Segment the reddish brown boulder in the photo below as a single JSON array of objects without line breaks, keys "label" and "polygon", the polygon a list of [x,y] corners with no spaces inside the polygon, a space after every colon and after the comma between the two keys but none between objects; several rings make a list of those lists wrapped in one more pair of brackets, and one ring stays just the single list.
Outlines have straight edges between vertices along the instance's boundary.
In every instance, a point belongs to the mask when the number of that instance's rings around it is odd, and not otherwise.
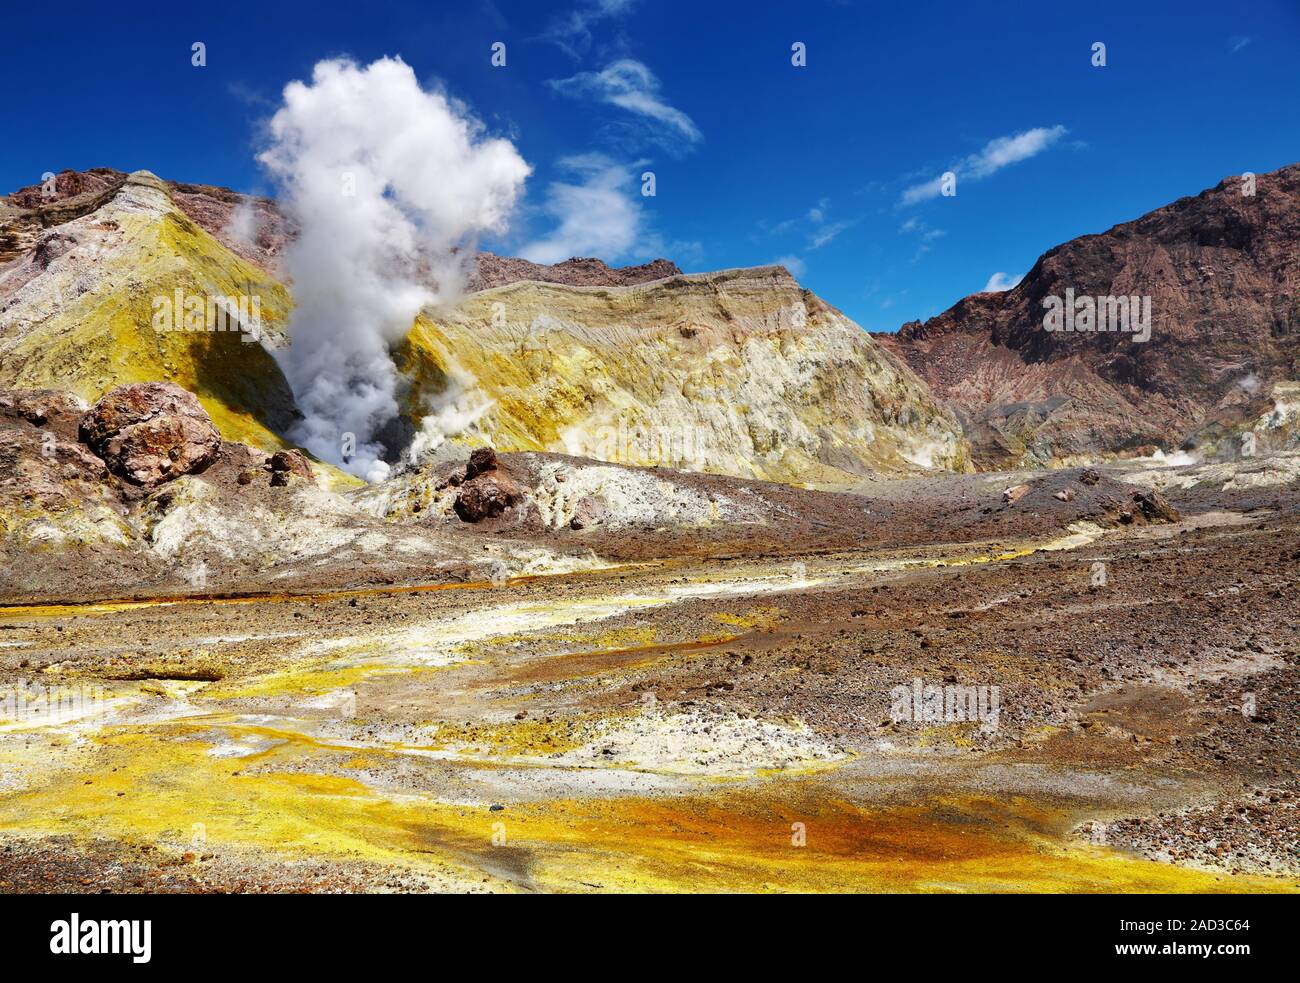
[{"label": "reddish brown boulder", "polygon": [[498,516],[508,509],[522,502],[525,496],[524,488],[502,472],[496,471],[480,475],[462,485],[454,502],[454,510],[463,521],[474,522]]},{"label": "reddish brown boulder", "polygon": [[282,450],[275,453],[270,459],[271,479],[271,486],[285,486],[299,480],[315,485],[315,476],[305,455],[299,450]]},{"label": "reddish brown boulder", "polygon": [[111,390],[81,419],[80,437],[108,466],[112,472],[135,484],[148,487],[201,470],[215,459],[221,448],[221,438],[208,415],[194,395],[172,383],[157,382],[127,385]]},{"label": "reddish brown boulder", "polygon": [[490,447],[482,447],[474,450],[469,459],[466,469],[465,480],[471,480],[480,475],[498,469],[498,461],[494,449]]}]

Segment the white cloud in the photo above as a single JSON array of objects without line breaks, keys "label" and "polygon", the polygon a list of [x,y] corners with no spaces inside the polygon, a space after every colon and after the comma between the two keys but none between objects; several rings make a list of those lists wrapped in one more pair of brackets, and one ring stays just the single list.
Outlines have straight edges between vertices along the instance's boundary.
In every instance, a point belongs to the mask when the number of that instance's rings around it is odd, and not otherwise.
[{"label": "white cloud", "polygon": [[[1036,128],[1012,135],[999,137],[990,141],[979,151],[964,158],[949,169],[957,176],[959,187],[962,181],[981,180],[1012,164],[1028,159],[1047,149],[1068,132],[1064,126],[1057,125],[1049,128]],[[940,196],[942,176],[905,188],[901,198],[902,205],[910,205]]]},{"label": "white cloud", "polygon": [[[309,83],[294,81],[284,88],[282,105],[268,124],[269,147],[257,157],[280,186],[280,200],[302,229],[285,250],[285,266],[293,284],[295,305],[289,329],[292,344],[276,353],[305,418],[291,436],[319,457],[372,479],[383,477],[387,470],[376,434],[397,415],[396,374],[388,349],[405,335],[422,306],[457,298],[475,237],[504,227],[530,169],[508,140],[485,138],[480,124],[440,93],[423,91],[412,69],[399,59],[383,58],[364,68],[344,59],[318,62]],[[345,461],[342,452],[344,433],[355,435],[355,454]]]},{"label": "white cloud", "polygon": [[796,278],[802,278],[806,272],[806,264],[799,256],[789,255],[779,257],[773,261],[773,265],[778,265],[783,266]]},{"label": "white cloud", "polygon": [[1011,289],[1022,281],[1024,275],[1011,275],[1000,271],[995,273],[989,278],[982,292],[1003,292]]},{"label": "white cloud", "polygon": [[550,81],[550,85],[558,92],[576,98],[588,98],[618,107],[662,127],[674,136],[691,144],[699,142],[702,138],[700,131],[688,115],[665,102],[661,96],[659,80],[645,64],[630,58],[623,58],[611,63],[599,72],[583,72],[566,79]]},{"label": "white cloud", "polygon": [[937,197],[941,194],[942,177],[938,176],[928,181],[910,187],[904,190],[902,197],[902,204],[909,205]]},{"label": "white cloud", "polygon": [[574,183],[555,181],[548,186],[542,211],[559,222],[549,235],[529,243],[520,250],[520,255],[534,262],[552,264],[574,256],[596,256],[609,262],[628,253],[642,238],[643,213],[632,193],[638,186],[631,170],[601,154],[589,154],[567,158],[559,162],[561,167],[573,173],[579,180]]},{"label": "white cloud", "polygon": [[1236,54],[1247,46],[1252,42],[1252,38],[1248,36],[1238,36],[1229,39],[1230,50],[1230,54]]},{"label": "white cloud", "polygon": [[575,59],[590,49],[593,41],[592,26],[602,21],[617,18],[629,12],[639,0],[587,0],[573,10],[554,20],[540,38],[555,44]]}]

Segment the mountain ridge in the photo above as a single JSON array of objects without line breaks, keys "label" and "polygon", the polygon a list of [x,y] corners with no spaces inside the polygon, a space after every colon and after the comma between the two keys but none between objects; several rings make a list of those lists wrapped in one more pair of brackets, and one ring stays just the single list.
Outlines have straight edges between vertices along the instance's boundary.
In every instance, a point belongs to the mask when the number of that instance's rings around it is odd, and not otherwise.
[{"label": "mountain ridge", "polygon": [[[401,416],[383,424],[378,434],[393,456],[413,461],[444,443],[491,443],[505,450],[592,454],[599,459],[643,465],[686,466],[737,476],[843,488],[872,475],[967,467],[968,453],[955,419],[935,403],[912,372],[839,312],[804,289],[779,265],[687,275],[667,259],[622,269],[579,257],[549,267],[487,253],[478,257],[478,285],[449,310],[425,310],[395,352],[405,376]],[[293,299],[279,259],[294,230],[276,204],[211,186],[166,182],[151,174],[101,170],[56,175],[53,196],[33,185],[0,203],[0,237],[17,246],[0,265],[0,386],[17,389],[64,388],[92,403],[115,385],[168,380],[196,393],[224,437],[268,452],[282,448],[300,412],[272,352],[285,345]],[[265,296],[261,337],[155,330],[156,305],[178,291],[185,296]]]},{"label": "mountain ridge", "polygon": [[[909,321],[895,334],[874,334],[875,339],[904,359],[959,416],[981,467],[1008,467],[1183,450],[1208,455],[1231,453],[1231,442],[1247,430],[1289,447],[1290,431],[1274,436],[1256,423],[1271,410],[1275,386],[1295,379],[1300,347],[1300,167],[1299,163],[1256,177],[1255,194],[1245,195],[1240,175],[1107,230],[1069,240],[1044,252],[1021,282],[1006,292],[975,292],[927,322]],[[1122,333],[1071,333],[1043,331],[1044,298],[1064,295],[1067,287],[1084,296],[1147,295],[1153,300],[1152,340],[1143,344]]]}]

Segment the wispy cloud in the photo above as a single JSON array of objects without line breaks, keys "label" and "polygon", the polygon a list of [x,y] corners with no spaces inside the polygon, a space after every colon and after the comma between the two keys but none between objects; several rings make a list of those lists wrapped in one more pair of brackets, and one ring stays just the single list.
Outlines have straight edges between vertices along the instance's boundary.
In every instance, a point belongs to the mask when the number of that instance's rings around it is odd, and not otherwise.
[{"label": "wispy cloud", "polygon": [[635,177],[628,168],[601,154],[586,154],[562,159],[558,165],[577,179],[572,182],[556,181],[549,184],[541,211],[557,222],[551,233],[524,246],[519,255],[534,262],[552,264],[574,256],[595,256],[609,261],[626,255],[637,242],[643,223],[642,208],[633,196]]},{"label": "wispy cloud", "polygon": [[1252,38],[1248,36],[1236,36],[1229,39],[1229,54],[1236,54],[1246,47],[1252,42]]},{"label": "wispy cloud", "polygon": [[931,227],[918,219],[910,218],[901,225],[899,230],[900,234],[915,234],[920,237],[922,241],[927,242],[945,236],[947,230]]},{"label": "wispy cloud", "polygon": [[226,87],[229,94],[241,102],[252,107],[262,109],[277,109],[278,103],[267,95],[255,89],[247,83],[237,79],[228,83]]},{"label": "wispy cloud", "polygon": [[913,236],[919,241],[916,250],[910,261],[914,264],[918,262],[931,250],[931,243],[947,234],[946,230],[932,227],[916,218],[909,218],[899,228],[899,234]]},{"label": "wispy cloud", "polygon": [[[950,168],[960,182],[981,180],[1012,164],[1028,159],[1046,150],[1068,132],[1064,126],[1057,125],[1049,128],[1036,128],[1012,135],[999,137],[990,141],[979,151],[963,158]],[[942,175],[906,188],[901,195],[901,204],[910,205],[937,197],[941,194]]]},{"label": "wispy cloud", "polygon": [[1013,275],[998,271],[989,278],[982,292],[1003,292],[1011,289],[1020,283],[1023,278],[1023,274]]},{"label": "wispy cloud", "polygon": [[669,134],[678,141],[694,144],[702,140],[702,134],[689,116],[666,102],[661,95],[659,80],[645,64],[634,59],[624,58],[611,63],[599,72],[581,72],[569,78],[548,82],[554,90],[569,97],[590,99],[621,108]]},{"label": "wispy cloud", "polygon": [[787,219],[768,227],[765,222],[760,221],[759,226],[761,230],[772,236],[781,236],[797,232],[805,236],[806,248],[810,250],[820,249],[835,240],[841,233],[855,225],[854,221],[844,220],[831,220],[829,216],[830,202],[828,198],[822,198],[803,215]]},{"label": "wispy cloud", "polygon": [[819,249],[833,241],[842,232],[852,225],[848,222],[837,222],[819,225],[810,236],[808,245],[809,249]]},{"label": "wispy cloud", "polygon": [[639,0],[586,0],[574,9],[554,19],[539,38],[556,45],[572,57],[579,58],[591,48],[593,41],[592,27],[602,21],[611,20],[629,13]]}]

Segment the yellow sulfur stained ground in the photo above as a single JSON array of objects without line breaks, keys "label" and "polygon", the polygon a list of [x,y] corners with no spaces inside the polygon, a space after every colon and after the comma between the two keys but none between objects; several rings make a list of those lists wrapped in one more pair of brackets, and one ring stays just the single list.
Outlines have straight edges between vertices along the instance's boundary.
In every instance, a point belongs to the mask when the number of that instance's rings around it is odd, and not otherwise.
[{"label": "yellow sulfur stained ground", "polygon": [[[786,781],[774,795],[769,784],[732,788],[704,783],[696,794],[648,799],[571,800],[515,805],[499,812],[412,795],[384,796],[356,779],[276,767],[302,764],[323,751],[312,742],[290,741],[244,758],[215,758],[195,725],[176,725],[101,733],[97,769],[59,773],[41,788],[7,796],[0,804],[0,830],[183,845],[201,823],[210,849],[250,850],[270,861],[287,856],[373,861],[417,871],[457,871],[505,890],[788,891],[1160,891],[1295,890],[1287,881],[1214,875],[1137,859],[1102,848],[1066,845],[1051,833],[1064,822],[1053,810],[1024,800],[942,799],[919,806],[870,810],[831,796],[815,779]],[[337,765],[356,768],[368,755],[364,752],[339,758]]]}]

